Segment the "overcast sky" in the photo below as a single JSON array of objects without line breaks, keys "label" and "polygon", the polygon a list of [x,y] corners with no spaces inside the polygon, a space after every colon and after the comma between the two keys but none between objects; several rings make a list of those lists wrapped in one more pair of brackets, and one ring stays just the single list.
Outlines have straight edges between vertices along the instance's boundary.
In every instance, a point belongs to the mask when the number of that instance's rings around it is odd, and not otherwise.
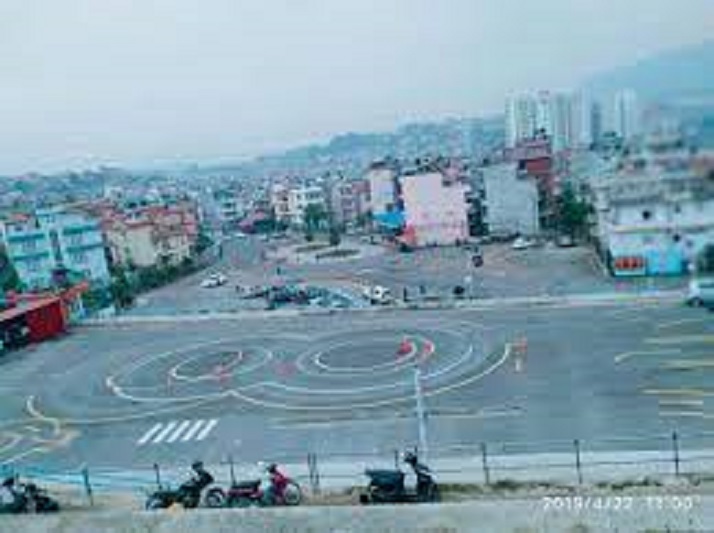
[{"label": "overcast sky", "polygon": [[101,164],[141,165],[163,161],[237,158],[315,140],[346,131],[384,130],[412,120],[500,112],[506,94],[534,88],[570,88],[597,71],[632,62],[664,49],[702,41],[714,33],[714,0],[52,0],[0,0],[0,174]]}]

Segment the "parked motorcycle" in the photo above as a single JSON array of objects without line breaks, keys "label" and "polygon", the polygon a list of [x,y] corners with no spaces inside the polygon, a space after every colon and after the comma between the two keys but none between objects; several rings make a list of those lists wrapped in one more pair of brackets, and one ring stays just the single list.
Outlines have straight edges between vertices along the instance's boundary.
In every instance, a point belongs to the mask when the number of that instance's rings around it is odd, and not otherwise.
[{"label": "parked motorcycle", "polygon": [[418,461],[417,455],[408,451],[404,456],[404,462],[410,466],[416,476],[417,481],[415,488],[407,488],[405,484],[405,473],[400,470],[380,470],[369,469],[364,472],[370,480],[366,491],[360,495],[360,503],[365,504],[390,503],[418,503],[435,502],[439,500],[439,489],[429,468]]},{"label": "parked motorcycle", "polygon": [[5,494],[10,496],[4,499],[9,500],[0,504],[0,514],[5,513],[19,514],[28,513],[41,513],[56,512],[60,510],[59,503],[48,495],[46,490],[39,488],[35,483],[20,483],[14,478],[7,478],[2,484],[2,488]]},{"label": "parked motorcycle", "polygon": [[147,510],[165,509],[177,504],[190,509],[197,508],[202,504],[208,508],[223,507],[225,503],[225,495],[219,487],[213,487],[203,494],[205,489],[214,482],[213,476],[205,470],[201,462],[195,462],[192,466],[195,475],[175,489],[159,486],[158,490],[149,495],[145,505]]},{"label": "parked motorcycle", "polygon": [[259,479],[235,482],[231,485],[226,496],[227,505],[231,507],[270,506],[296,506],[302,502],[302,490],[299,484],[282,473],[274,463],[265,468],[269,478],[268,487],[265,491],[261,487],[263,480]]}]

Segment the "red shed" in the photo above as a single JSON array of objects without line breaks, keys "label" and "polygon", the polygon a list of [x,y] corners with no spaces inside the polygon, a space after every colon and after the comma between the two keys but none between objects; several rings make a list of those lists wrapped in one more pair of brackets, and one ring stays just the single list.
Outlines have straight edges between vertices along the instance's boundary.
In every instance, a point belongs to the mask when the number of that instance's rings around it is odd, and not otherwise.
[{"label": "red shed", "polygon": [[27,342],[40,342],[56,336],[66,331],[67,327],[67,312],[61,299],[57,297],[48,297],[32,301],[20,303],[16,306],[0,312],[0,331],[6,346],[11,347],[14,343],[23,344]]}]

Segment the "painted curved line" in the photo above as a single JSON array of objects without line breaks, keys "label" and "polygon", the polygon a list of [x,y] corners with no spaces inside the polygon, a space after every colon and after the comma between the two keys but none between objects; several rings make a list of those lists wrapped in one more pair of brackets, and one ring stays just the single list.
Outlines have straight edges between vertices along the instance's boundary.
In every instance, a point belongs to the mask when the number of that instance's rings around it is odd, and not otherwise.
[{"label": "painted curved line", "polygon": [[[334,406],[328,405],[312,406],[278,403],[269,401],[259,400],[242,394],[235,389],[227,393],[238,399],[257,406],[289,411],[301,411],[330,412],[357,409],[367,409],[391,405],[395,405],[413,401],[413,394],[404,397],[380,400],[373,402],[358,403],[347,406]],[[461,388],[476,382],[491,374],[503,365],[511,355],[512,348],[510,344],[506,344],[504,351],[499,359],[482,371],[459,382],[438,388],[433,388],[424,392],[424,397],[432,397]]]},{"label": "painted curved line", "polygon": [[[413,359],[417,352],[417,348],[413,342],[409,342],[410,347],[409,351],[404,355],[384,363],[379,364],[366,367],[345,367],[343,366],[337,367],[329,365],[323,362],[321,358],[324,354],[325,350],[316,353],[313,358],[313,363],[330,374],[335,374],[339,373],[348,374],[366,374],[381,370],[404,366],[409,361]],[[350,345],[356,343],[345,343],[340,346]]]}]

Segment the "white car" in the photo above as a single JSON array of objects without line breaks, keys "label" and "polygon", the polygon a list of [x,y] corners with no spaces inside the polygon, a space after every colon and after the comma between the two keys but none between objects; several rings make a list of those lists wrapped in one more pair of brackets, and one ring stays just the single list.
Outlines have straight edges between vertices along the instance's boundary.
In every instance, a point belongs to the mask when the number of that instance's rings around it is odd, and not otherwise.
[{"label": "white car", "polygon": [[532,247],[534,244],[532,241],[524,237],[518,237],[512,244],[512,250],[524,250]]},{"label": "white car", "polygon": [[364,287],[363,292],[363,296],[373,304],[389,304],[392,300],[391,293],[389,289],[385,287],[377,285],[378,286],[368,286]]},{"label": "white car", "polygon": [[714,278],[707,277],[709,278],[695,278],[689,281],[688,294],[687,293],[686,303],[691,306],[714,305]]},{"label": "white car", "polygon": [[220,273],[215,273],[206,278],[201,282],[200,287],[203,288],[213,288],[218,287],[224,285],[227,281],[226,276]]}]

